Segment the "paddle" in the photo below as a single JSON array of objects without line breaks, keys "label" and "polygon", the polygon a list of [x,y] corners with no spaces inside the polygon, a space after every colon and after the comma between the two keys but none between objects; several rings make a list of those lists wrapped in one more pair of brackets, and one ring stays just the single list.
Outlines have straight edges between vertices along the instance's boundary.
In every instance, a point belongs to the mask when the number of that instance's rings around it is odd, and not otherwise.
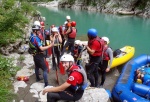
[{"label": "paddle", "polygon": [[50,67],[48,62],[45,58],[45,62],[48,70],[47,69],[48,74],[50,71]]},{"label": "paddle", "polygon": [[60,73],[60,74],[64,75],[65,74],[65,70],[61,62],[59,63]]},{"label": "paddle", "polygon": [[[53,52],[54,52],[54,60],[55,60],[55,64],[56,64],[56,66],[58,66],[58,64],[59,62],[57,62],[57,58],[56,58],[56,55],[54,50],[54,47],[53,47]],[[56,70],[56,80],[59,86],[58,70],[57,70],[57,67],[55,69]],[[60,45],[58,39],[56,39],[56,42],[58,46],[57,46],[60,53],[60,49],[59,46]],[[57,62],[57,63],[56,63]]]}]

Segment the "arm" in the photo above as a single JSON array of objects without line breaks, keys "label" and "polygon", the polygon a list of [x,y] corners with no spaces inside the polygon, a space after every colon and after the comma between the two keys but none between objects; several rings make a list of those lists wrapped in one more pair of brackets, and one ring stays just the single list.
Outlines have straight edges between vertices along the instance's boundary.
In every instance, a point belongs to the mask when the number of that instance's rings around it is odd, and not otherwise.
[{"label": "arm", "polygon": [[108,47],[107,52],[110,58],[106,71],[107,73],[109,71],[112,64],[113,58],[113,52],[111,48],[109,48]]},{"label": "arm", "polygon": [[41,48],[39,49],[43,51],[46,50],[54,45],[52,42],[50,45],[46,46],[42,46],[38,47]]},{"label": "arm", "polygon": [[65,83],[59,86],[45,89],[43,91],[43,95],[47,92],[58,92],[63,91],[71,85],[72,84],[70,84],[66,82]]},{"label": "arm", "polygon": [[58,38],[60,43],[62,43],[62,38],[59,32],[58,33]]},{"label": "arm", "polygon": [[72,31],[71,27],[68,27],[68,28],[65,34],[67,35]]}]

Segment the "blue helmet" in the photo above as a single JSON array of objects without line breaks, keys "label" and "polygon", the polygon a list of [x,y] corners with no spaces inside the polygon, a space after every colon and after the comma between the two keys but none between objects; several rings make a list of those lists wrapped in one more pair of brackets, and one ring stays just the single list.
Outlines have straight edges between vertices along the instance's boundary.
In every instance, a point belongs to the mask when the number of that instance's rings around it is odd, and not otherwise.
[{"label": "blue helmet", "polygon": [[93,28],[92,28],[88,30],[88,36],[91,37],[97,37],[97,30]]}]

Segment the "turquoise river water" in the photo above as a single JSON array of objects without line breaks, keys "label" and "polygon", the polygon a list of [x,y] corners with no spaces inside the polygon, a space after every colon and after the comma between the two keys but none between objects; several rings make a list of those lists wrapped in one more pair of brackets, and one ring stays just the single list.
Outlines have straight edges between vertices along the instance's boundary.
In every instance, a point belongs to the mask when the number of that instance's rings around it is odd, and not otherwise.
[{"label": "turquoise river water", "polygon": [[110,46],[114,49],[120,48],[126,45],[134,46],[135,48],[135,57],[141,54],[150,54],[150,47],[149,43],[150,39],[150,19],[142,18],[134,16],[124,16],[120,15],[106,14],[97,12],[93,12],[78,10],[63,9],[53,8],[38,7],[38,9],[41,13],[46,19],[46,24],[47,24],[46,28],[48,29],[49,26],[53,24],[54,24],[57,26],[63,25],[65,21],[65,17],[70,14],[72,22],[73,20],[76,21],[77,25],[78,33],[77,32],[78,38],[78,39],[82,40],[86,40],[87,38],[86,34],[89,28],[96,28],[98,31],[99,36],[105,36],[109,37],[110,41]]}]

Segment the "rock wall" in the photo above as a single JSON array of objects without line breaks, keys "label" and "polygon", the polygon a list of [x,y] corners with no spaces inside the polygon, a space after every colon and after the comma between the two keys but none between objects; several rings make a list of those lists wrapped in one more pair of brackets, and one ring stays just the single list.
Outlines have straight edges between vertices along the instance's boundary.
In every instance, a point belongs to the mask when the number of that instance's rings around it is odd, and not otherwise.
[{"label": "rock wall", "polygon": [[[96,6],[88,6],[83,2],[79,0],[76,0],[74,4],[73,5],[68,3],[67,0],[65,0],[60,2],[59,1],[58,7],[64,8],[81,9],[96,11],[107,13],[118,14],[125,14],[125,15],[129,14],[136,15],[148,18],[150,18],[150,1],[148,0],[100,0],[95,2]],[[122,12],[120,13],[120,11],[124,11]]]}]

